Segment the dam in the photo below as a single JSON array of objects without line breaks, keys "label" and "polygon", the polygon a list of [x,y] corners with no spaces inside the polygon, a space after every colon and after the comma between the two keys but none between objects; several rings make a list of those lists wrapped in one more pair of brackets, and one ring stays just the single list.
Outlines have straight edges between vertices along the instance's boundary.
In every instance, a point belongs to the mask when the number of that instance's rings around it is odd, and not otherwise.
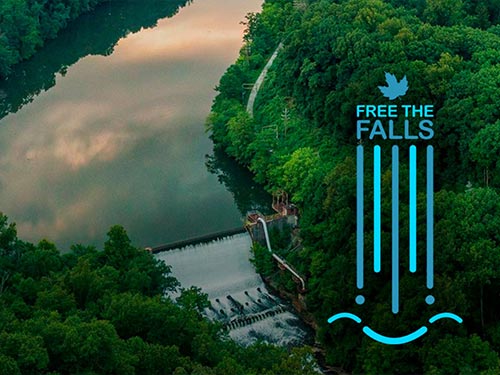
[{"label": "dam", "polygon": [[312,330],[307,327],[294,312],[292,307],[282,299],[271,294],[251,262],[251,251],[252,241],[247,232],[233,234],[207,242],[195,243],[181,247],[155,253],[156,257],[172,267],[172,273],[185,289],[194,286],[200,287],[208,296],[211,306],[203,312],[209,319],[223,323],[232,339],[242,345],[249,345],[260,340],[281,346],[290,347],[306,344],[312,344],[313,338]]}]

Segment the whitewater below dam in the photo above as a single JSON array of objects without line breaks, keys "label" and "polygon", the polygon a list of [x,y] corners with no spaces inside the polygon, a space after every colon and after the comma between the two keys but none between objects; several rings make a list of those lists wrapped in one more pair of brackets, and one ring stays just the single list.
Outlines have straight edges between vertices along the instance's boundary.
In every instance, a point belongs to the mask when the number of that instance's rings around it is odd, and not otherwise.
[{"label": "whitewater below dam", "polygon": [[278,297],[271,294],[251,262],[251,240],[248,234],[244,233],[209,242],[158,253],[156,257],[172,267],[172,273],[179,281],[184,288],[195,286],[199,287],[207,294],[211,304],[210,308],[205,309],[205,315],[210,319],[224,323],[228,330],[231,338],[242,345],[249,345],[259,340],[285,347],[297,346],[307,343],[311,344],[312,332],[297,316],[290,305]]}]

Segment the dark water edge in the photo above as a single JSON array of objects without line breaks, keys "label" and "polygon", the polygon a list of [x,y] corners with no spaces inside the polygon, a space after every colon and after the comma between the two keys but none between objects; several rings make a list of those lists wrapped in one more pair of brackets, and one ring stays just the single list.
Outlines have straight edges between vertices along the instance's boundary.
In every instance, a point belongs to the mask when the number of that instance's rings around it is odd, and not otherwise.
[{"label": "dark water edge", "polygon": [[68,68],[76,63],[85,56],[94,55],[108,56],[112,53],[117,42],[131,33],[137,32],[141,30],[155,27],[160,19],[174,16],[180,8],[191,2],[190,0],[124,0],[120,1],[114,0],[98,5],[93,11],[84,14],[68,24],[66,28],[61,31],[55,39],[46,41],[45,45],[31,58],[15,65],[6,80],[0,80],[0,119],[10,113],[14,113],[27,104],[31,102],[42,92],[51,89],[56,83],[56,73],[64,76]]},{"label": "dark water edge", "polygon": [[240,213],[245,216],[248,211],[258,210],[265,215],[273,213],[272,206],[272,196],[265,190],[263,186],[255,182],[253,173],[241,165],[221,150],[216,148],[211,155],[206,155],[206,165],[209,172],[217,176],[218,181],[225,186],[225,187],[232,195]]},{"label": "dark water edge", "polygon": [[11,76],[0,84],[0,193],[1,210],[17,223],[20,236],[33,243],[45,237],[66,252],[73,243],[91,244],[101,248],[110,225],[121,224],[128,230],[133,242],[140,246],[153,246],[241,226],[246,212],[253,209],[270,210],[271,198],[252,178],[250,173],[222,153],[216,152],[203,127],[219,78],[238,54],[243,28],[240,22],[248,11],[258,10],[261,2],[237,0],[229,4],[219,0],[207,0],[196,2],[169,0],[127,0],[105,3],[74,21],[55,39],[50,41],[31,59],[16,66]]}]

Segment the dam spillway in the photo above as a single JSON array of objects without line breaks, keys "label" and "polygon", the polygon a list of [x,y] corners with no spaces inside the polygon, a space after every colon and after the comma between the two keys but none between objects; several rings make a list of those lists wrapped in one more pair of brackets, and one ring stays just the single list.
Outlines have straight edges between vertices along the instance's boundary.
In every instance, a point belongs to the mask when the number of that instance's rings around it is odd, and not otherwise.
[{"label": "dam spillway", "polygon": [[184,288],[195,286],[199,287],[207,294],[211,304],[210,308],[205,309],[205,314],[209,319],[218,321],[223,323],[229,332],[230,338],[243,345],[248,345],[259,340],[287,347],[301,345],[311,340],[311,332],[293,311],[290,305],[278,297],[271,294],[250,261],[251,255],[251,239],[247,233],[241,233],[206,243],[202,243],[158,253],[154,256],[172,267],[172,273],[179,281]]}]

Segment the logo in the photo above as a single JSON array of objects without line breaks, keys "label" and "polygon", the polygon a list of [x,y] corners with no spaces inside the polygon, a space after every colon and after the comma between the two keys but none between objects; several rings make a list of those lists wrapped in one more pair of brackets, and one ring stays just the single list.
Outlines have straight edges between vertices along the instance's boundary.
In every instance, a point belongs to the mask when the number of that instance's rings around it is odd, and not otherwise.
[{"label": "logo", "polygon": [[[428,145],[417,151],[417,145],[404,146],[395,144],[391,147],[382,147],[385,140],[418,140],[423,143],[432,139],[434,135],[433,125],[434,113],[434,105],[358,105],[356,109],[357,120],[356,124],[358,144],[356,154],[357,165],[356,188],[356,210],[357,214],[356,245],[356,285],[359,293],[354,300],[359,305],[366,303],[363,293],[365,272],[364,261],[372,257],[373,272],[378,275],[382,270],[382,217],[388,217],[392,227],[390,248],[391,270],[391,311],[396,316],[400,310],[399,290],[400,274],[400,153],[406,153],[409,161],[408,169],[409,213],[408,217],[409,259],[409,273],[416,273],[419,267],[426,271],[426,287],[429,293],[425,299],[428,306],[434,304],[435,298],[432,293],[434,286],[434,149],[432,145]],[[425,167],[425,214],[426,218],[425,227],[426,236],[424,249],[417,249],[417,183],[418,167],[417,158],[421,158]],[[399,345],[411,342],[421,337],[429,330],[425,325],[406,335],[398,337],[389,337],[375,331],[367,325],[361,329],[367,336],[378,342],[389,345]],[[378,86],[383,95],[391,100],[406,95],[409,86],[405,76],[399,83],[394,75],[386,73],[387,87]],[[390,182],[391,196],[391,211],[382,212],[382,162],[384,158],[390,159],[392,177]],[[373,202],[373,243],[371,247],[365,250],[365,206],[371,207]],[[451,312],[442,312],[429,318],[428,323],[432,324],[441,319],[451,319],[460,324],[464,320]],[[354,320],[357,324],[362,324],[362,319],[356,315],[349,312],[342,312],[334,315],[327,320],[331,324],[342,318]],[[365,186],[365,155],[370,153],[369,160],[373,160],[373,165],[368,167],[373,173],[373,186]],[[417,265],[417,255],[419,251],[425,251],[426,266]],[[364,190],[368,188],[373,188],[373,201],[366,204]],[[362,146],[363,138],[367,138],[376,144],[372,147]]]},{"label": "logo", "polygon": [[393,100],[399,97],[406,95],[408,88],[408,81],[405,75],[402,80],[398,82],[395,76],[391,74],[386,72],[385,74],[387,86],[378,86],[383,95],[391,100]]}]

